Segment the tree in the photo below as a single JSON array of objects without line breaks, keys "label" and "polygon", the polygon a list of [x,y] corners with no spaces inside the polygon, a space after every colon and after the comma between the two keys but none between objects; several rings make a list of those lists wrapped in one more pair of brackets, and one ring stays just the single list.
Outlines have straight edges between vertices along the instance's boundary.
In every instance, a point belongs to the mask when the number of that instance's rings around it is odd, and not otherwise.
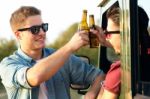
[{"label": "tree", "polygon": [[0,39],[0,59],[1,61],[4,57],[8,56],[14,52],[17,48],[17,46],[15,40],[11,39],[11,40],[4,39]]}]

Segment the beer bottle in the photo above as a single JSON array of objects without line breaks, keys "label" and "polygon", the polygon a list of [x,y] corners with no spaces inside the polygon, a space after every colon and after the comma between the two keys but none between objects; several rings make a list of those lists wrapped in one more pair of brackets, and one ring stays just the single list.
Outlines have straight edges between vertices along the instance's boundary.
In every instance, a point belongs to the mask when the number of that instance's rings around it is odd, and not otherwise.
[{"label": "beer bottle", "polygon": [[[97,48],[99,46],[99,42],[97,36],[94,34],[90,32],[89,32],[90,46],[90,48]],[[94,17],[94,15],[89,15],[89,28],[92,29],[96,29]]]},{"label": "beer bottle", "polygon": [[87,30],[87,34],[89,31],[89,29],[87,21],[87,10],[83,10],[81,22],[79,23],[78,28],[79,31],[83,30]]}]

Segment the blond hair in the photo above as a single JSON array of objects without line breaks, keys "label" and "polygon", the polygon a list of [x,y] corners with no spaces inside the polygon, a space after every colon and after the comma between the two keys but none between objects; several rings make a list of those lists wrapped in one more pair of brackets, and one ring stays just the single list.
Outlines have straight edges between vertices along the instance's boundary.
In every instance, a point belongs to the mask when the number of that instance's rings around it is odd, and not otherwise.
[{"label": "blond hair", "polygon": [[41,11],[38,9],[32,6],[22,6],[13,13],[12,14],[10,20],[10,24],[13,32],[16,32],[19,28],[23,27],[23,26],[25,23],[27,18],[31,16],[40,15],[41,15]]}]

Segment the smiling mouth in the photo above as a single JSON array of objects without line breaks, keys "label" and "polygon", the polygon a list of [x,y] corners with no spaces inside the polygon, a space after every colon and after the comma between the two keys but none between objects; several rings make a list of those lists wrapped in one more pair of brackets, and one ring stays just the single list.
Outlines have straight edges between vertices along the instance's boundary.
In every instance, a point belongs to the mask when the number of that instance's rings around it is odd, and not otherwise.
[{"label": "smiling mouth", "polygon": [[41,37],[35,40],[36,41],[45,41],[45,37]]}]

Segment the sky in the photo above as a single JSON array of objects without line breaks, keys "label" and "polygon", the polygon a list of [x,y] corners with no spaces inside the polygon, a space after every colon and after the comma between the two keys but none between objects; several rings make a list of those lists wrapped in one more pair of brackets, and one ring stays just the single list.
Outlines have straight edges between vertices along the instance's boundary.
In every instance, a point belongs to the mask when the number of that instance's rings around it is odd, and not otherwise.
[{"label": "sky", "polygon": [[[4,0],[4,1],[0,3],[0,16],[1,14],[0,23],[0,38],[4,38],[9,39],[15,38],[13,33],[12,32],[9,24],[9,20],[12,12],[14,11],[21,6],[28,5],[34,6],[41,10],[42,11],[42,15],[43,21],[49,23],[49,29],[47,33],[47,39],[48,43],[52,43],[59,35],[61,33],[66,30],[69,26],[76,22],[80,22],[83,8],[88,10],[88,15],[90,14],[94,14],[95,18],[95,20],[99,19],[100,15],[99,14],[100,9],[101,8],[97,7],[98,3],[99,0]],[[150,8],[148,4],[150,4],[150,0],[139,0],[140,5],[149,13],[149,18],[150,16]],[[97,22],[96,24],[98,24]]]}]

